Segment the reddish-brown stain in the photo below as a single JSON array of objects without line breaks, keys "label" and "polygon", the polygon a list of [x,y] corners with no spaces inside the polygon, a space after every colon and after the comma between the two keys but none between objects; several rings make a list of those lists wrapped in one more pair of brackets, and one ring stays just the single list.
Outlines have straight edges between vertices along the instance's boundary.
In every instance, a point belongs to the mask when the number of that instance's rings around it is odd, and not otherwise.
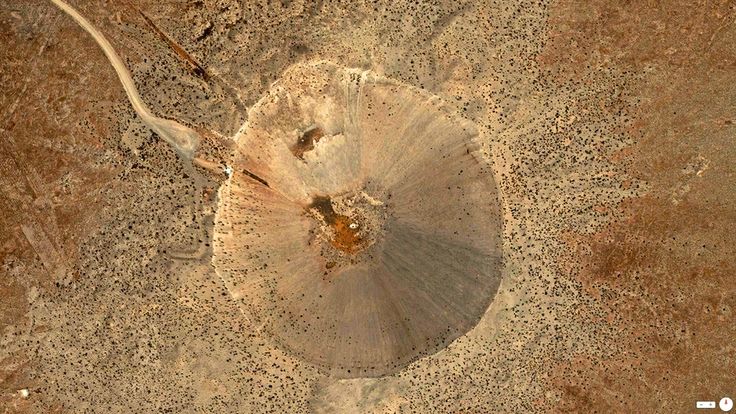
[{"label": "reddish-brown stain", "polygon": [[359,251],[363,246],[363,240],[359,235],[360,227],[350,228],[351,224],[358,222],[355,219],[335,212],[330,198],[325,196],[316,196],[308,207],[309,209],[313,209],[320,213],[326,224],[333,230],[333,236],[330,241],[333,247],[346,253],[353,254]]},{"label": "reddish-brown stain", "polygon": [[360,250],[362,244],[362,240],[358,235],[358,228],[354,229],[350,228],[350,224],[354,221],[347,216],[341,215],[336,216],[334,224],[332,225],[335,235],[331,242],[334,247],[344,252],[353,254]]},{"label": "reddish-brown stain", "polygon": [[[699,395],[714,397],[729,392],[736,361],[726,356],[736,333],[733,310],[736,305],[736,292],[731,281],[736,268],[733,235],[727,230],[735,226],[732,130],[723,121],[735,94],[721,86],[736,81],[734,53],[723,47],[736,37],[734,27],[722,25],[729,20],[731,2],[710,2],[706,4],[678,1],[666,6],[648,2],[606,1],[586,2],[586,12],[576,13],[581,1],[559,1],[552,10],[553,37],[538,60],[551,76],[563,82],[593,71],[603,61],[640,74],[645,67],[657,66],[657,70],[643,78],[635,91],[641,103],[628,132],[638,143],[616,154],[611,161],[625,167],[626,173],[647,184],[645,195],[622,204],[617,211],[618,220],[594,235],[568,234],[563,239],[569,248],[569,257],[559,262],[562,275],[582,284],[579,312],[581,318],[611,336],[604,351],[586,348],[572,355],[559,357],[548,368],[545,383],[555,396],[545,401],[550,412],[688,412]],[[632,181],[627,179],[625,189],[631,188]]]}]

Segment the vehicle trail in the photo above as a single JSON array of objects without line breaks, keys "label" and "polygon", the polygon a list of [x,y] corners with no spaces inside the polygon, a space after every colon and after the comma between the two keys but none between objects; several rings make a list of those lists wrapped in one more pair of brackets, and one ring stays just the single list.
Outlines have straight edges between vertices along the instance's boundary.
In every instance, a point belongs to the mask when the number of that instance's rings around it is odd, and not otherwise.
[{"label": "vehicle trail", "polygon": [[171,120],[154,116],[142,100],[140,96],[130,73],[120,57],[102,33],[72,7],[62,0],[50,0],[57,6],[71,17],[85,30],[91,35],[103,51],[115,70],[133,108],[146,125],[172,146],[179,154],[188,159],[192,159],[200,141],[200,135],[192,129],[178,122]]}]

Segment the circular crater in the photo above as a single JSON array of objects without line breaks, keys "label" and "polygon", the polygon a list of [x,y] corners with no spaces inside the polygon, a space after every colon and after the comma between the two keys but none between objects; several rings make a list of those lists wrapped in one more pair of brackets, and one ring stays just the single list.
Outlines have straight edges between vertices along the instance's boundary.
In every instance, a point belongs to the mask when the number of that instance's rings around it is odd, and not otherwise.
[{"label": "circular crater", "polygon": [[393,373],[417,358],[437,352],[477,324],[499,287],[501,263],[501,221],[497,190],[489,165],[484,160],[475,139],[477,133],[472,123],[451,114],[438,97],[367,71],[343,68],[325,61],[291,66],[249,113],[249,120],[237,135],[230,180],[222,186],[215,228],[214,265],[247,316],[252,319],[285,350],[340,377],[377,376]]}]

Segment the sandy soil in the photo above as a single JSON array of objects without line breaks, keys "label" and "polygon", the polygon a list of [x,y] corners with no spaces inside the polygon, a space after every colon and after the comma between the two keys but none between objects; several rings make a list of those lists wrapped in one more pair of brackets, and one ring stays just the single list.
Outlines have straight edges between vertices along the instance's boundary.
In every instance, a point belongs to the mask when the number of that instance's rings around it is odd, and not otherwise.
[{"label": "sandy soil", "polygon": [[[131,75],[127,89],[94,38],[49,0],[13,0],[0,4],[0,294],[0,413],[403,412],[693,412],[695,401],[736,395],[734,251],[735,199],[736,5],[731,1],[495,1],[257,2],[214,0],[183,2],[136,0],[120,2],[68,1],[106,37]],[[370,72],[431,94],[478,130],[478,142],[497,187],[503,223],[501,284],[478,323],[446,346],[391,373],[373,378],[342,378],[289,351],[246,316],[212,266],[212,250],[219,190],[230,174],[222,173],[234,148],[225,138],[235,136],[249,118],[249,111],[294,64],[320,60]],[[175,151],[152,119],[183,126],[201,139],[196,151]],[[129,102],[133,84],[141,97],[137,110]],[[203,160],[192,164],[190,153]]]}]

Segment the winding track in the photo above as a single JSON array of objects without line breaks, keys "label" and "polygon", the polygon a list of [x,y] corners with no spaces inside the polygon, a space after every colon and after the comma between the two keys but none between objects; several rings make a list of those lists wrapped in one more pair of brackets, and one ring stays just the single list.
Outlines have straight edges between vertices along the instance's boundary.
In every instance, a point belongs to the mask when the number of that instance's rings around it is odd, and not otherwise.
[{"label": "winding track", "polygon": [[84,29],[91,35],[103,51],[114,68],[133,107],[144,123],[179,152],[182,156],[188,159],[192,158],[199,144],[200,138],[199,134],[192,129],[175,121],[154,116],[142,100],[133,81],[130,73],[119,56],[106,38],[87,20],[68,4],[61,0],[50,0],[57,6],[71,17]]}]

